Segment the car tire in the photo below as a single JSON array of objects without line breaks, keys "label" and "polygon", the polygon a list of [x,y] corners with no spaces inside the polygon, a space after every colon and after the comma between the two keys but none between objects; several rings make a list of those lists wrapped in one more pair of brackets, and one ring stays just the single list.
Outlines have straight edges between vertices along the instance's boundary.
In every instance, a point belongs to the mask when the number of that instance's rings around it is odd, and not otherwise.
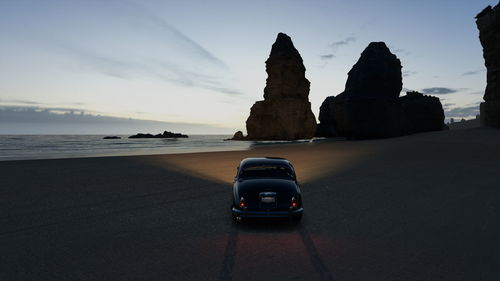
[{"label": "car tire", "polygon": [[297,222],[301,221],[302,217],[302,214],[300,214],[292,217],[292,221]]}]

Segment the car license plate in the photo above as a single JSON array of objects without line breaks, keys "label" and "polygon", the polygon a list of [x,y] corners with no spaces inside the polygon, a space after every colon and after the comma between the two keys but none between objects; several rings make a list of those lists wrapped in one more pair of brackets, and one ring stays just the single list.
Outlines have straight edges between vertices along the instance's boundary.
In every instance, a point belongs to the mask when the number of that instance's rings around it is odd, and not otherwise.
[{"label": "car license plate", "polygon": [[263,196],[265,197],[261,197],[261,202],[266,203],[274,203],[275,201],[275,197]]}]

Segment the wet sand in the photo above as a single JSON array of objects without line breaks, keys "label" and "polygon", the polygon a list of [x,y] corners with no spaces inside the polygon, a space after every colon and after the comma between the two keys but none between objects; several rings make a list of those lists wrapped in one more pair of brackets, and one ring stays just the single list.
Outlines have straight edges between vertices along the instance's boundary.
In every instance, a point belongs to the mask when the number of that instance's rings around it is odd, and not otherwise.
[{"label": "wet sand", "polygon": [[[0,280],[500,280],[500,209],[500,130],[486,129],[461,130],[429,133],[390,139],[361,141],[340,141],[258,147],[247,151],[239,151],[165,155],[44,160],[10,161],[0,162]],[[252,156],[288,157],[295,166],[303,192],[305,212],[303,221],[297,225],[284,221],[253,221],[240,225],[233,225],[229,212],[232,179],[239,160]]]}]

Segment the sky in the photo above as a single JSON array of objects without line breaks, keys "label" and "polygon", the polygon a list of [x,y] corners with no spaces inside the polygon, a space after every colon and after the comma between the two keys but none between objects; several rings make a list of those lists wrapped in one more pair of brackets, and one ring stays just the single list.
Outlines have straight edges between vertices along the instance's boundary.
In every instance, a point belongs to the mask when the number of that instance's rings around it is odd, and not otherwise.
[{"label": "sky", "polygon": [[[303,58],[311,88],[309,96],[314,114],[318,117],[320,105],[326,97],[343,92],[348,72],[371,41],[384,41],[403,64],[403,90],[417,90],[440,98],[448,118],[471,118],[476,115],[486,86],[486,72],[474,16],[487,6],[499,3],[492,0],[430,0],[328,1],[278,0],[228,1],[102,0],[0,0],[0,117],[0,133],[11,133],[18,116],[25,112],[44,119],[48,114],[58,114],[60,118],[90,115],[102,116],[102,124],[107,117],[150,120],[186,125],[186,133],[232,133],[239,129],[245,132],[245,122],[255,101],[262,100],[266,80],[265,63],[278,33],[283,32],[289,35]],[[15,133],[29,133],[32,124]],[[93,133],[86,126],[80,133]]]}]

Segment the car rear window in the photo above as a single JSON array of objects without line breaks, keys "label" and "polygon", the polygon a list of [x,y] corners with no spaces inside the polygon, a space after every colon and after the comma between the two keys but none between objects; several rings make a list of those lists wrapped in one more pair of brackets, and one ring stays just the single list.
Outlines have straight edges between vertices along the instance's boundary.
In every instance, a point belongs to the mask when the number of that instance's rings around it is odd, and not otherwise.
[{"label": "car rear window", "polygon": [[243,168],[240,172],[239,178],[253,178],[255,177],[260,178],[264,178],[268,177],[273,178],[281,178],[294,179],[294,173],[292,169],[288,167],[284,166],[266,165],[259,166],[252,166]]}]

